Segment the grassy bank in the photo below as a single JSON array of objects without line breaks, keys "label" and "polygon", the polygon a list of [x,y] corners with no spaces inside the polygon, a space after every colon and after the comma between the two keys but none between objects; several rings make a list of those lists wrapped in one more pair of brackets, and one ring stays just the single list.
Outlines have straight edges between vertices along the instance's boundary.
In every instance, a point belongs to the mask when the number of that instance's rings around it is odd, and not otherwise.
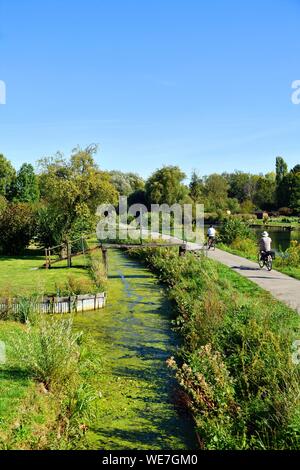
[{"label": "grassy bank", "polygon": [[97,412],[96,401],[97,391],[89,385],[93,377],[101,372],[101,364],[98,357],[94,357],[94,343],[91,338],[85,337],[79,332],[74,333],[72,317],[57,318],[42,318],[34,325],[22,325],[12,322],[0,322],[0,340],[6,345],[6,363],[0,365],[0,386],[1,396],[0,419],[0,449],[32,449],[36,450],[77,448],[85,439],[87,423],[91,423]]},{"label": "grassy bank", "polygon": [[192,254],[180,259],[175,251],[158,250],[154,253],[146,250],[136,254],[147,262],[170,288],[170,295],[177,307],[178,313],[176,324],[184,340],[184,345],[178,357],[169,361],[169,365],[174,368],[183,393],[182,399],[194,414],[202,449],[299,449],[300,427],[299,386],[300,370],[292,361],[292,343],[300,336],[298,315],[247,280],[238,276],[227,268],[207,259],[195,260]]}]

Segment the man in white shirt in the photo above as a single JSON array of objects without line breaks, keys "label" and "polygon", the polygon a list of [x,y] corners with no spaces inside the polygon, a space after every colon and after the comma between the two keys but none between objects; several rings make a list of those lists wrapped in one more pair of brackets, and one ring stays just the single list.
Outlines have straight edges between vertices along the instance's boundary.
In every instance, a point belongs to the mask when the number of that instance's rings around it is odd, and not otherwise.
[{"label": "man in white shirt", "polygon": [[208,230],[207,234],[208,240],[208,250],[211,247],[215,240],[216,236],[216,231],[212,224]]}]

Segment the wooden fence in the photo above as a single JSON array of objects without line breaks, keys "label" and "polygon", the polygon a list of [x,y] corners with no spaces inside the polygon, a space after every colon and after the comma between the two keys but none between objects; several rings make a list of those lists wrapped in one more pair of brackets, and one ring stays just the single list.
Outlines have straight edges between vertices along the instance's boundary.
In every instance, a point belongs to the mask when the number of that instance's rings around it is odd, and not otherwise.
[{"label": "wooden fence", "polygon": [[38,313],[60,314],[78,312],[97,310],[104,308],[106,304],[106,293],[99,293],[97,294],[90,294],[73,296],[63,297],[58,297],[54,296],[48,297],[43,297],[43,299],[33,300],[29,299],[25,301],[20,299],[0,299],[0,314],[10,313],[19,313],[22,308],[26,307]]}]

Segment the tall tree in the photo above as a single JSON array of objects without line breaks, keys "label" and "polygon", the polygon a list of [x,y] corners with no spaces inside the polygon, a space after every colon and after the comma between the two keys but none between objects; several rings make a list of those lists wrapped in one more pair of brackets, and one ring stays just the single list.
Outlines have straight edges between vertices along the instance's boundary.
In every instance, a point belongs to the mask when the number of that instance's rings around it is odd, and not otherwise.
[{"label": "tall tree", "polygon": [[194,203],[200,202],[203,197],[204,189],[203,179],[194,171],[193,172],[191,178],[191,180],[189,186],[190,192],[190,196]]},{"label": "tall tree", "polygon": [[39,198],[39,189],[37,177],[36,177],[33,166],[30,164],[25,163],[21,167],[17,174],[16,180],[13,184],[12,194],[15,201],[24,202],[36,202]]},{"label": "tall tree", "polygon": [[279,186],[283,179],[287,174],[288,172],[288,168],[287,164],[283,158],[279,156],[276,159],[276,181],[277,187]]},{"label": "tall tree", "polygon": [[137,174],[133,173],[122,173],[124,172],[114,170],[108,173],[111,175],[111,182],[115,187],[118,192],[121,196],[128,196],[137,191],[143,190],[145,186],[145,183],[142,177]]},{"label": "tall tree", "polygon": [[72,234],[72,230],[79,225],[92,229],[96,221],[95,216],[96,210],[99,205],[103,203],[109,203],[116,204],[118,197],[117,192],[110,182],[110,178],[109,174],[100,170],[94,159],[97,149],[94,145],[83,149],[75,149],[71,156],[70,160],[65,160],[60,153],[56,157],[45,159],[40,162],[40,177],[39,177],[41,193],[45,206],[41,212],[40,221],[40,238],[43,243],[46,237],[48,242],[51,234],[47,231],[47,226],[51,226],[54,234],[56,243],[61,243],[66,241]]},{"label": "tall tree", "polygon": [[4,155],[0,154],[0,195],[7,197],[5,198],[10,198],[10,192],[11,186],[15,178],[16,173],[10,161],[5,158]]},{"label": "tall tree", "polygon": [[184,202],[188,195],[188,188],[182,183],[186,176],[178,166],[166,166],[154,172],[146,182],[146,192],[148,203],[153,204],[164,204],[172,205],[175,203],[180,203]]}]

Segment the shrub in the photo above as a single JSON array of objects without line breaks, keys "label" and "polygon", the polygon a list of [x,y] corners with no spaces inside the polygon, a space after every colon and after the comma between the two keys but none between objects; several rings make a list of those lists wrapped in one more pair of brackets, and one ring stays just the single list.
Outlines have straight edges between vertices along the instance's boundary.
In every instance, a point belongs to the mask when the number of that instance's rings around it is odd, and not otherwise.
[{"label": "shrub", "polygon": [[185,401],[193,412],[202,448],[207,449],[299,449],[300,425],[299,407],[300,381],[300,368],[292,362],[291,346],[299,334],[300,325],[298,315],[287,307],[259,291],[256,287],[225,268],[203,257],[199,263],[190,253],[180,259],[175,249],[165,250],[144,250],[139,253],[170,288],[170,296],[177,306],[178,317],[175,323],[183,338],[183,346],[176,360],[169,360],[169,365],[175,369],[177,377],[185,395]]},{"label": "shrub", "polygon": [[59,295],[64,296],[62,295],[70,296],[79,295],[83,294],[94,293],[95,289],[94,283],[88,278],[83,276],[77,277],[73,275],[69,275],[66,281],[60,283],[56,283],[56,291]]},{"label": "shrub", "polygon": [[28,245],[35,232],[36,225],[34,213],[31,205],[26,203],[10,203],[0,215],[0,242],[2,251],[6,254],[16,255],[21,254]]},{"label": "shrub", "polygon": [[51,319],[42,318],[38,324],[34,327],[28,325],[25,331],[16,339],[15,348],[15,354],[17,362],[27,370],[38,381],[43,383],[47,389],[56,386],[64,386],[73,379],[76,372],[80,356],[79,342],[82,335],[81,333],[74,334],[72,330],[73,324],[72,319]]},{"label": "shrub", "polygon": [[237,239],[250,239],[254,237],[253,233],[250,228],[248,224],[239,218],[235,218],[231,217],[231,218],[226,219],[221,227],[220,232],[220,237],[222,242],[226,244],[230,244]]},{"label": "shrub", "polygon": [[243,254],[243,256],[250,257],[250,258],[256,256],[257,256],[258,249],[257,245],[253,239],[246,238],[244,239],[236,239],[231,243],[230,247],[234,250]]}]

